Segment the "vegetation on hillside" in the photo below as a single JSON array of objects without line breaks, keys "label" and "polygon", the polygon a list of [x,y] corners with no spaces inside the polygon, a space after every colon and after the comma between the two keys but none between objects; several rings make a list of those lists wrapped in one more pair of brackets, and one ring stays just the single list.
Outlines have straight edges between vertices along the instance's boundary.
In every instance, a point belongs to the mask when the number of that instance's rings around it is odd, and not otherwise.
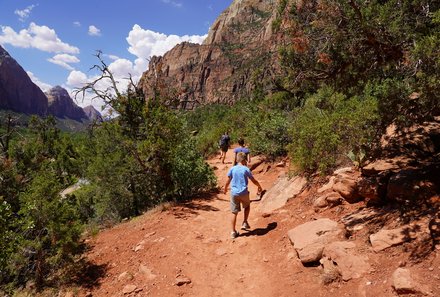
[{"label": "vegetation on hillside", "polygon": [[[79,134],[62,133],[56,126],[55,120],[51,117],[44,119],[32,118],[27,129],[18,131],[7,122],[1,126],[3,151],[0,160],[0,212],[1,216],[0,239],[0,290],[11,292],[32,282],[38,290],[48,286],[57,286],[69,277],[75,278],[72,268],[79,264],[79,257],[82,252],[81,235],[85,229],[95,226],[107,226],[137,215],[163,202],[186,200],[216,187],[215,175],[198,151],[194,150],[195,142],[182,117],[153,100],[147,102],[143,94],[135,88],[122,93],[117,90],[111,93],[105,93],[105,99],[120,116],[97,126],[91,126],[87,133]],[[62,190],[79,182],[82,188],[69,195],[61,195]],[[103,62],[103,78],[108,70]],[[93,84],[86,88],[94,88]]]},{"label": "vegetation on hillside", "polygon": [[[115,110],[119,117],[92,127],[84,134],[66,134],[57,129],[53,118],[32,119],[27,129],[17,129],[8,121],[1,123],[0,190],[0,288],[9,293],[31,281],[40,289],[46,286],[55,286],[64,280],[65,273],[81,253],[81,235],[86,227],[108,225],[138,214],[162,202],[186,200],[215,187],[215,176],[203,158],[217,151],[219,135],[230,130],[233,141],[243,136],[254,154],[263,154],[272,159],[289,156],[297,169],[308,172],[326,173],[342,162],[357,161],[359,165],[365,154],[373,155],[378,138],[386,126],[393,122],[402,126],[440,114],[440,2],[424,0],[357,1],[351,0],[298,1],[280,0],[273,26],[280,36],[279,57],[281,67],[274,78],[276,88],[269,94],[263,94],[259,88],[253,98],[245,98],[233,106],[211,104],[190,112],[171,110],[162,105],[160,93],[147,100],[139,89],[132,84],[125,93],[117,90],[115,82],[113,92],[100,92],[93,87],[102,79],[113,79],[105,63],[96,66],[104,75],[82,91],[93,91]],[[83,186],[71,195],[60,196],[61,191],[79,181]]]}]

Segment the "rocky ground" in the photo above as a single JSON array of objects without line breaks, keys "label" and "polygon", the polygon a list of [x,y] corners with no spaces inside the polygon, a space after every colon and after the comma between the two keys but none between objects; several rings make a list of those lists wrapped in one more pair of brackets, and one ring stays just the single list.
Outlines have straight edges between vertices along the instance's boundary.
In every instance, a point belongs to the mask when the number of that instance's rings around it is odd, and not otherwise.
[{"label": "rocky ground", "polygon": [[[255,185],[250,185],[252,203],[250,219],[251,231],[243,231],[234,241],[230,237],[229,195],[217,193],[180,205],[166,205],[100,233],[87,241],[90,248],[86,259],[92,264],[88,271],[81,272],[78,287],[63,291],[62,296],[308,296],[440,296],[440,224],[438,187],[439,177],[435,154],[437,142],[430,143],[428,138],[409,138],[405,144],[415,139],[426,148],[421,151],[435,150],[422,159],[421,155],[406,155],[402,163],[402,154],[388,154],[386,160],[372,161],[361,170],[350,167],[341,168],[328,177],[290,177],[287,173],[288,163],[271,164],[256,156],[250,165],[255,176],[267,191],[261,200],[257,198]],[[228,152],[226,164],[221,164],[216,157],[208,161],[219,178],[219,186],[224,184],[227,170],[232,166],[232,153]],[[390,141],[384,141],[384,148],[390,145]],[[440,131],[439,124],[434,131]],[[410,161],[417,157],[418,162]]]}]

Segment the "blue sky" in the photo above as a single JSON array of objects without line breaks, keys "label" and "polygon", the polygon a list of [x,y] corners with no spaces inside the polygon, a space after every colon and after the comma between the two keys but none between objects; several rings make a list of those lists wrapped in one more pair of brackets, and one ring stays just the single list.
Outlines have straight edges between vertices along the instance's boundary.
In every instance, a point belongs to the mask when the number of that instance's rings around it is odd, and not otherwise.
[{"label": "blue sky", "polygon": [[[45,90],[58,84],[71,91],[97,75],[88,69],[99,62],[94,55],[98,49],[105,55],[105,59],[117,77],[127,77],[129,72],[136,79],[148,68],[147,59],[153,55],[161,55],[178,43],[185,41],[201,43],[208,32],[209,28],[222,11],[231,4],[233,0],[127,0],[123,1],[109,0],[77,0],[73,1],[53,0],[0,0],[0,43],[10,54],[28,73],[34,82]],[[82,106],[89,105],[88,99],[77,103]],[[92,102],[96,107],[100,106],[100,102]]]}]

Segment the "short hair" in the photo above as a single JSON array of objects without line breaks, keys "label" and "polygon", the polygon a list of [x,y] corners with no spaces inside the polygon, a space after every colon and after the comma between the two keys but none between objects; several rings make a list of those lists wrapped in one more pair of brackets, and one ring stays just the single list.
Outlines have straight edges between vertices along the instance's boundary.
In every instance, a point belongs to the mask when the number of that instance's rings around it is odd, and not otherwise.
[{"label": "short hair", "polygon": [[238,144],[241,146],[245,145],[244,144],[244,139],[243,138],[239,138],[238,140]]},{"label": "short hair", "polygon": [[242,152],[239,152],[237,155],[237,162],[240,163],[245,160],[246,160],[246,154]]}]

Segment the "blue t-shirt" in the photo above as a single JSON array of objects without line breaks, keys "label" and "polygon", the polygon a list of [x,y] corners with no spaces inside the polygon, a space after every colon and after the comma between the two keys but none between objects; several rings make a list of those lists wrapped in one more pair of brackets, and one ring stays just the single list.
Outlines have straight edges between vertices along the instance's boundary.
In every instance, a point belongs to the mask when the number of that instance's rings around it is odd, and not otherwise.
[{"label": "blue t-shirt", "polygon": [[253,177],[253,176],[249,168],[240,164],[238,164],[229,169],[228,173],[227,174],[228,177],[232,177],[231,184],[231,194],[234,196],[239,196],[248,193],[248,178]]},{"label": "blue t-shirt", "polygon": [[238,147],[234,149],[234,153],[236,153],[236,154],[240,152],[242,152],[246,154],[247,156],[250,152],[249,149],[245,147]]}]

